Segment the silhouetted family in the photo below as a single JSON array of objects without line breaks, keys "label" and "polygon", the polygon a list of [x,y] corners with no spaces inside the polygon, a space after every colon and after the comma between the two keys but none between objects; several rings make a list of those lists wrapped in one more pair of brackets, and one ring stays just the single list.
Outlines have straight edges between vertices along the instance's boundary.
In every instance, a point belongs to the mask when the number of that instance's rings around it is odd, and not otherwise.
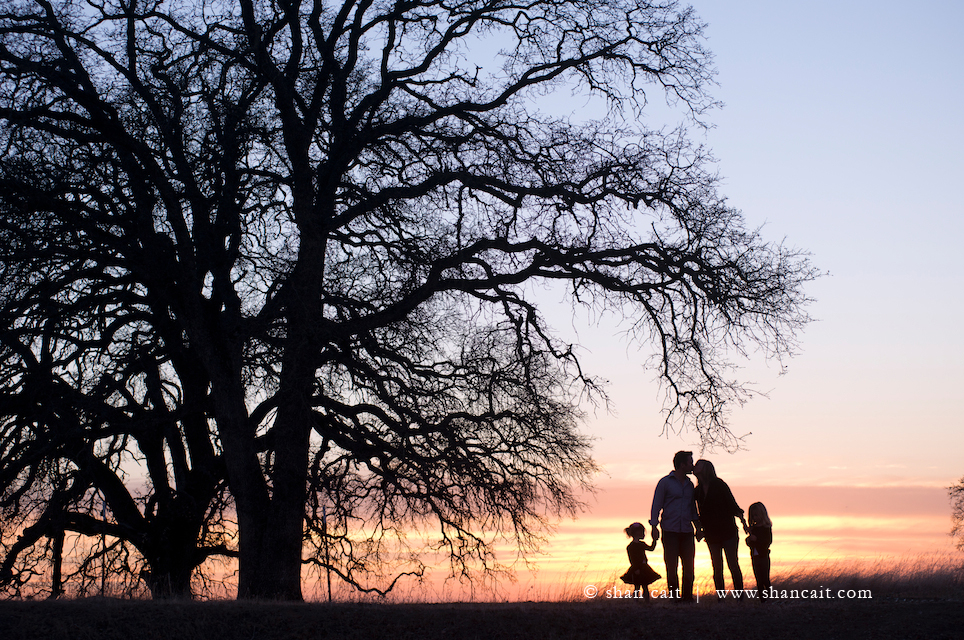
[{"label": "silhouetted family", "polygon": [[[722,591],[725,587],[723,569],[724,556],[736,591],[742,596],[743,578],[738,559],[739,535],[735,519],[741,522],[750,551],[752,566],[759,594],[770,588],[770,546],[772,542],[772,524],[762,502],[751,503],[747,515],[749,523],[727,484],[717,476],[715,468],[710,461],[701,459],[694,464],[692,452],[680,451],[673,457],[674,470],[658,481],[655,491],[651,510],[652,544],[643,543],[647,529],[639,522],[632,523],[624,532],[633,539],[626,548],[631,567],[621,578],[625,583],[634,585],[634,591],[642,591],[645,599],[650,600],[649,585],[662,577],[647,563],[646,551],[653,551],[661,537],[667,576],[667,596],[684,601],[693,601],[696,542],[705,539],[711,557],[715,590]],[[699,482],[695,487],[687,476],[693,473]],[[678,571],[680,563],[682,567],[682,587]]]}]

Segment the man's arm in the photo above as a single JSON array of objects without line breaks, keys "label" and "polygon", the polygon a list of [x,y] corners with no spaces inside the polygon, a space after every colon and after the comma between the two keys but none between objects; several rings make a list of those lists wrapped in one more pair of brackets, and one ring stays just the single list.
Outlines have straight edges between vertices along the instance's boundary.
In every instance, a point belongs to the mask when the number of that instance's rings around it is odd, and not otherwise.
[{"label": "man's arm", "polygon": [[652,505],[650,523],[652,530],[653,541],[655,542],[659,536],[658,523],[659,525],[659,515],[662,510],[665,497],[665,488],[664,479],[661,479],[658,483],[655,491]]},{"label": "man's arm", "polygon": [[701,541],[703,537],[703,532],[698,512],[695,496],[695,490],[694,488],[693,497],[689,505],[690,515],[689,519],[694,528],[697,541]]}]

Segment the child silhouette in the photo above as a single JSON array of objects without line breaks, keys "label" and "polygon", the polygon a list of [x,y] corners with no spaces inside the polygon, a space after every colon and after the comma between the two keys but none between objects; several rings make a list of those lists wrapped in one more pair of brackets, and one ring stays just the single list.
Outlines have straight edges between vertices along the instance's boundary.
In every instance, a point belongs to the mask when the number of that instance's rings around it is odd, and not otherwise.
[{"label": "child silhouette", "polygon": [[627,552],[630,563],[630,567],[621,578],[625,583],[633,585],[636,592],[642,590],[646,601],[651,600],[648,585],[662,577],[651,568],[647,561],[646,552],[654,550],[656,545],[655,541],[647,546],[642,540],[646,534],[645,526],[638,522],[635,522],[625,529],[625,533],[633,539],[627,547]]}]

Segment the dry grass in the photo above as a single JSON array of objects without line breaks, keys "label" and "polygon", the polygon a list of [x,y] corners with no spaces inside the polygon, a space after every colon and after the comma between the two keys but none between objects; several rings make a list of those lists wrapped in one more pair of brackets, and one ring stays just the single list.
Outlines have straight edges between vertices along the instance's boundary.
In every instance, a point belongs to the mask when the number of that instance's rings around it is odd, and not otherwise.
[{"label": "dry grass", "polygon": [[350,640],[433,638],[501,639],[580,638],[629,639],[692,637],[707,640],[730,638],[769,640],[776,638],[862,639],[881,638],[959,639],[964,628],[964,570],[959,557],[918,559],[901,563],[838,563],[774,576],[774,586],[780,590],[830,588],[834,590],[870,589],[872,599],[785,599],[763,603],[756,601],[719,601],[704,596],[698,604],[608,599],[603,594],[589,600],[581,591],[587,581],[575,574],[555,592],[528,594],[554,601],[530,602],[432,604],[421,602],[370,603],[352,602],[292,604],[263,602],[161,602],[96,599],[38,602],[0,601],[0,637],[4,640],[64,639],[77,640],[212,640],[225,639],[287,640],[336,638]]},{"label": "dry grass", "polygon": [[874,601],[829,601],[764,604],[753,602],[702,602],[696,606],[609,600],[565,603],[443,604],[298,604],[218,602],[166,602],[90,600],[51,602],[0,602],[0,637],[9,640],[209,640],[230,639],[285,640],[337,638],[348,640],[392,639],[507,639],[576,638],[629,639],[693,637],[705,640],[736,638],[743,640],[772,640],[776,638],[862,639],[881,638],[959,639],[964,625],[964,608],[959,601]]},{"label": "dry grass", "polygon": [[[843,591],[870,592],[874,599],[931,599],[955,601],[964,601],[964,555],[956,553],[900,558],[882,558],[872,561],[843,560],[820,564],[799,566],[774,572],[771,583],[779,591],[809,591],[830,589],[833,594]],[[574,576],[554,588],[546,589],[546,598],[526,598],[530,600],[553,602],[578,602],[586,599],[582,589],[588,584],[599,585],[601,592],[610,587],[621,589],[626,587],[614,574],[595,580],[586,580],[584,576]],[[711,597],[716,593],[710,576],[698,576],[694,590],[703,597]],[[752,571],[747,567],[743,567],[747,589],[755,588]],[[727,572],[727,586],[730,578]]]},{"label": "dry grass", "polygon": [[839,561],[808,568],[799,572],[789,571],[773,576],[773,583],[781,589],[831,587],[836,590],[870,590],[876,598],[921,598],[961,600],[964,595],[964,558],[960,554],[950,555],[920,556],[913,558],[888,559],[883,558],[870,562]]}]

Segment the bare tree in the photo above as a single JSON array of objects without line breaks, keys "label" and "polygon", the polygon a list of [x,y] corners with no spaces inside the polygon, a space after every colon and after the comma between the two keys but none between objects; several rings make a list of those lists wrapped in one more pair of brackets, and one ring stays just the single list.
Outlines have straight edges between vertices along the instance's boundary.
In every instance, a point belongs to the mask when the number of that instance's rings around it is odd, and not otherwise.
[{"label": "bare tree", "polygon": [[[505,535],[525,552],[539,541],[550,518],[577,508],[574,489],[591,481],[588,440],[578,432],[580,398],[599,389],[570,346],[555,338],[532,293],[538,282],[564,285],[573,304],[621,311],[640,342],[656,342],[670,422],[684,419],[709,443],[729,441],[724,409],[746,391],[729,377],[727,353],[759,345],[775,356],[788,355],[806,318],[802,285],[816,275],[803,254],[764,242],[718,194],[708,154],[687,141],[684,129],[648,129],[639,122],[651,93],[662,94],[696,124],[711,106],[712,71],[696,15],[671,3],[641,0],[408,2],[80,0],[69,2],[4,2],[0,14],[0,94],[2,203],[20,223],[47,219],[63,230],[43,250],[55,266],[75,256],[69,274],[45,286],[43,269],[26,253],[5,263],[30,275],[9,298],[24,297],[4,318],[17,328],[2,345],[11,358],[38,363],[44,379],[86,395],[72,364],[44,354],[89,341],[93,367],[119,384],[143,384],[136,401],[153,417],[184,408],[158,442],[168,456],[193,424],[222,467],[239,522],[239,596],[300,599],[303,558],[355,582],[368,557],[378,559],[381,541],[411,527],[431,528],[457,573],[493,567],[492,542]],[[606,101],[602,120],[573,121],[538,111],[539,98],[568,90]],[[88,447],[110,442],[119,460],[143,445],[86,435]],[[8,420],[34,426],[39,420],[11,407]],[[125,365],[146,348],[150,360],[136,373]],[[189,447],[184,467],[196,474],[204,464]],[[371,532],[363,549],[352,543],[360,522]],[[56,319],[61,298],[71,301],[70,323]],[[102,396],[97,407],[128,406],[122,397]]]},{"label": "bare tree", "polygon": [[[109,256],[83,238],[98,231],[95,223],[69,215],[49,216],[35,210],[38,205],[52,207],[71,190],[44,174],[57,168],[43,162],[34,168],[20,167],[17,180],[6,183],[6,205],[0,213],[0,254],[4,264],[0,335],[0,511],[2,515],[4,556],[0,568],[0,584],[22,595],[35,577],[50,577],[50,595],[62,594],[70,583],[77,594],[103,589],[105,574],[134,586],[142,576],[154,596],[189,595],[193,571],[213,555],[237,555],[225,542],[225,474],[206,419],[208,399],[203,381],[174,376],[177,350],[158,348],[144,319],[146,306],[130,280],[115,268]],[[64,565],[64,542],[69,537],[74,543],[73,568]],[[49,576],[36,569],[38,558],[50,555],[53,566]]]},{"label": "bare tree", "polygon": [[952,527],[950,535],[955,538],[958,549],[964,551],[964,477],[957,483],[947,488],[951,504],[951,509]]}]

